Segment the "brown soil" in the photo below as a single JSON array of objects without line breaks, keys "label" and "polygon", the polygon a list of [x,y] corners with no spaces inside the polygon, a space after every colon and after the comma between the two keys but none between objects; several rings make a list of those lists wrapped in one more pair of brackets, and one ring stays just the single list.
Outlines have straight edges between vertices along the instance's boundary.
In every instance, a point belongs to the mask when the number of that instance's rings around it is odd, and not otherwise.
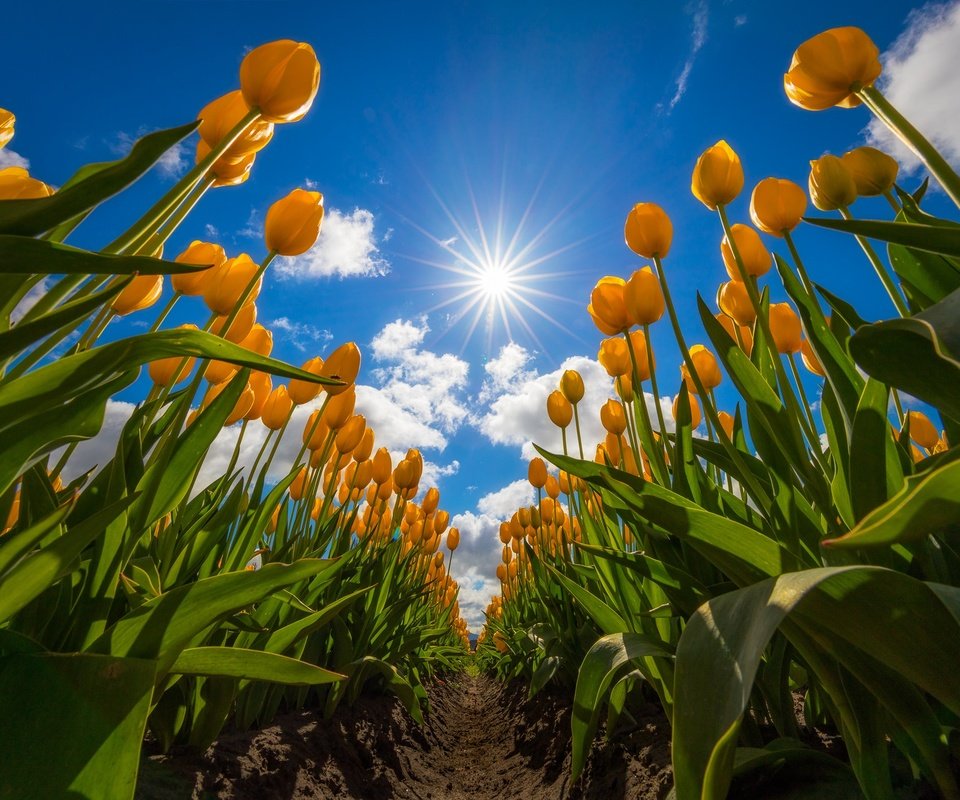
[{"label": "brown soil", "polygon": [[570,743],[570,701],[544,691],[530,702],[519,685],[505,686],[489,678],[460,675],[430,688],[430,710],[425,727],[418,727],[391,697],[368,697],[327,721],[308,711],[283,715],[264,731],[227,733],[202,755],[183,750],[166,755],[144,755],[136,800],[228,798],[232,800],[288,799],[293,800],[386,800],[393,797],[415,800],[621,800],[662,800],[671,788],[669,724],[657,706],[644,707],[634,726],[607,743],[595,742],[584,778],[574,786],[569,781]]}]

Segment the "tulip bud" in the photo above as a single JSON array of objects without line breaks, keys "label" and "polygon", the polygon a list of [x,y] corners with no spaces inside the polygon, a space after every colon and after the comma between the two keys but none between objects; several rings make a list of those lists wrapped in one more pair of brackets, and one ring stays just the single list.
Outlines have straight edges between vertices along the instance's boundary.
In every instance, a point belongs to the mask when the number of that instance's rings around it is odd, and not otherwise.
[{"label": "tulip bud", "polygon": [[908,417],[910,438],[919,445],[931,451],[939,442],[939,435],[936,429],[928,417],[920,411],[908,411],[906,416]]},{"label": "tulip bud", "polygon": [[233,364],[219,360],[211,360],[204,372],[204,377],[210,384],[220,384],[226,382],[236,373],[237,369]]},{"label": "tulip bud", "polygon": [[560,485],[558,479],[552,475],[548,474],[545,483],[545,489],[547,493],[551,498],[556,499],[560,493]]},{"label": "tulip bud", "polygon": [[52,188],[43,182],[31,177],[26,169],[22,167],[12,166],[0,169],[0,200],[31,199],[36,199],[50,196],[53,192]]},{"label": "tulip bud", "polygon": [[307,468],[303,467],[298,472],[289,487],[289,491],[291,498],[295,501],[301,500],[304,495],[307,488],[307,482],[308,475]]},{"label": "tulip bud", "polygon": [[367,427],[360,442],[353,452],[353,456],[356,461],[367,461],[371,456],[375,439],[373,428]]},{"label": "tulip bud", "polygon": [[[767,273],[772,265],[772,258],[755,229],[747,225],[736,223],[731,226],[730,231],[744,270],[748,276],[759,277]],[[726,234],[721,241],[721,254],[728,274],[732,280],[739,281],[744,279]]]},{"label": "tulip bud", "polygon": [[553,424],[561,428],[566,428],[572,420],[573,410],[569,402],[559,390],[552,391],[547,399],[547,414]]},{"label": "tulip bud", "polygon": [[792,231],[800,222],[806,209],[807,199],[803,189],[792,181],[770,177],[760,181],[754,189],[751,197],[750,214],[755,225],[761,230],[769,234],[780,237],[786,232]]},{"label": "tulip bud", "polygon": [[624,403],[633,403],[634,395],[632,380],[628,373],[618,378],[615,382],[615,386],[617,394]]},{"label": "tulip bud", "polygon": [[535,457],[529,462],[528,471],[528,480],[533,487],[537,489],[541,489],[545,486],[547,479],[547,469],[544,460],[539,457]]},{"label": "tulip bud", "polygon": [[734,432],[734,424],[735,422],[733,416],[724,411],[718,411],[718,418],[721,427],[724,431],[728,439],[732,441]]},{"label": "tulip bud", "polygon": [[0,150],[13,138],[15,130],[15,115],[11,112],[5,109],[0,108]]},{"label": "tulip bud", "polygon": [[[722,375],[716,357],[705,346],[697,344],[690,348],[689,355],[696,373],[699,377],[704,389],[709,391],[717,387],[722,382]],[[690,393],[697,393],[697,389],[689,374],[686,363],[682,363],[680,368],[682,377]]]},{"label": "tulip bud", "polygon": [[615,466],[620,465],[621,457],[620,436],[611,432],[608,432],[603,443],[603,447],[610,459],[611,463]]},{"label": "tulip bud", "polygon": [[[290,398],[295,405],[301,405],[310,401],[317,397],[321,388],[320,384],[305,380],[299,379],[290,379],[288,391]],[[312,374],[319,375],[324,363],[322,358],[318,356],[310,359],[301,365],[301,369]]]},{"label": "tulip bud", "polygon": [[313,49],[310,45],[289,40],[279,40],[259,46],[246,55],[240,67],[240,81],[243,97],[249,107],[259,109],[264,120],[279,123],[293,122],[302,119],[310,108],[317,93],[320,76],[320,65]]},{"label": "tulip bud", "polygon": [[[234,90],[212,101],[203,108],[198,116],[201,121],[197,131],[202,141],[211,149],[217,147],[234,129],[248,113],[249,109],[240,90]],[[274,126],[271,122],[259,120],[248,126],[220,157],[228,161],[236,162],[264,148],[272,138]]]},{"label": "tulip bud", "polygon": [[857,188],[853,177],[841,159],[831,155],[825,155],[809,163],[811,168],[808,183],[808,189],[812,201],[819,210],[828,211],[846,208],[857,199]]},{"label": "tulip bud", "polygon": [[614,378],[631,373],[631,366],[629,352],[625,340],[619,337],[613,337],[602,340],[598,354],[598,361],[604,368],[609,376]]},{"label": "tulip bud", "polygon": [[821,363],[808,340],[805,339],[801,341],[800,351],[801,353],[801,358],[806,368],[811,372],[821,377],[825,377],[825,372]]},{"label": "tulip bud", "polygon": [[625,221],[624,232],[625,242],[630,249],[642,257],[652,259],[666,257],[670,249],[673,232],[671,220],[659,205],[652,203],[638,203],[630,211]]},{"label": "tulip bud", "polygon": [[272,380],[269,374],[260,371],[256,371],[251,373],[248,383],[248,387],[253,391],[254,399],[250,408],[244,416],[245,419],[251,421],[261,418],[266,402],[272,391]]},{"label": "tulip bud", "polygon": [[416,466],[411,460],[404,458],[398,464],[393,474],[393,481],[396,487],[400,489],[410,489],[417,485],[416,474]]},{"label": "tulip bud", "polygon": [[[214,177],[213,187],[235,186],[244,183],[249,177],[256,158],[256,153],[250,153],[239,159],[230,159],[222,157],[216,160],[210,167],[210,172]],[[209,156],[211,149],[202,139],[197,142],[195,161],[198,165]]]},{"label": "tulip bud", "polygon": [[769,306],[769,324],[771,334],[778,352],[785,354],[791,354],[800,351],[801,347],[802,332],[800,318],[788,303],[774,303]]},{"label": "tulip bud", "polygon": [[285,256],[299,255],[310,249],[315,243],[319,234],[324,213],[323,196],[320,192],[294,189],[290,194],[274,203],[267,212],[265,223],[265,241],[267,250]]},{"label": "tulip bud", "polygon": [[607,336],[612,336],[620,333],[628,329],[632,323],[626,307],[624,296],[625,281],[619,277],[605,276],[598,281],[591,293],[591,297],[587,310],[599,330]]},{"label": "tulip bud", "polygon": [[[204,299],[209,309],[217,314],[227,316],[232,312],[250,283],[257,275],[261,268],[245,253],[226,261],[219,267],[212,271],[204,289]],[[252,289],[244,300],[243,306],[251,304],[257,299],[262,283],[262,278],[257,277]]]},{"label": "tulip bud", "polygon": [[752,353],[753,338],[752,329],[748,326],[738,326],[729,316],[722,314],[715,314],[715,319],[719,322],[731,339],[740,344],[742,341],[742,349],[748,356]]},{"label": "tulip bud", "polygon": [[[688,392],[688,396],[692,420],[691,424],[691,428],[696,429],[700,424],[702,416],[699,404],[695,395]],[[680,395],[678,394],[673,403],[672,408],[672,415],[675,422],[678,421],[678,412]]]},{"label": "tulip bud", "polygon": [[[251,408],[255,399],[253,390],[247,383],[237,400],[233,409],[227,417],[223,424],[224,427],[228,427],[244,418]],[[230,384],[223,383],[210,386],[201,405],[205,408]]]},{"label": "tulip bud", "polygon": [[714,210],[721,205],[726,205],[736,198],[743,188],[744,178],[742,166],[739,158],[726,141],[722,140],[710,147],[700,156],[694,169],[691,184],[691,191],[708,209]]},{"label": "tulip bud", "polygon": [[[148,365],[148,373],[152,381],[159,386],[169,386],[178,384],[187,378],[193,369],[196,359],[192,357],[186,359],[182,356],[172,356],[152,361]],[[184,329],[197,330],[197,325],[186,324],[178,327]],[[174,374],[182,363],[183,365],[174,380]]]},{"label": "tulip bud", "polygon": [[327,385],[323,387],[328,395],[337,395],[350,390],[358,375],[361,364],[361,353],[355,342],[347,342],[337,348],[328,356],[319,373],[323,377],[342,381],[344,385]]},{"label": "tulip bud", "polygon": [[342,454],[347,454],[352,452],[354,448],[358,445],[366,428],[366,423],[365,418],[361,415],[354,415],[340,428],[336,435],[335,444],[337,451]]},{"label": "tulip bud", "polygon": [[647,339],[642,330],[634,330],[629,335],[630,342],[636,361],[636,372],[635,379],[642,382],[650,378],[651,355],[648,351]]},{"label": "tulip bud", "polygon": [[609,398],[600,408],[600,415],[601,423],[606,431],[618,436],[625,432],[627,425],[626,418],[622,404]]},{"label": "tulip bud", "polygon": [[285,386],[279,386],[271,391],[264,404],[261,414],[261,420],[267,429],[276,431],[283,427],[289,418],[293,405],[290,400]]},{"label": "tulip bud", "polygon": [[352,386],[350,391],[330,398],[329,399],[324,410],[324,418],[329,427],[333,430],[338,430],[343,427],[354,411],[356,396]]},{"label": "tulip bud", "polygon": [[195,272],[171,275],[171,283],[175,292],[184,295],[195,296],[203,293],[205,283],[214,269],[221,266],[226,260],[225,252],[220,245],[198,241],[193,241],[175,260],[179,263],[202,265],[208,265],[206,269]]},{"label": "tulip bud", "polygon": [[373,470],[372,479],[376,484],[381,485],[389,480],[392,472],[392,463],[390,455],[386,448],[381,447],[376,453],[373,458]]},{"label": "tulip bud", "polygon": [[435,512],[438,506],[440,497],[439,490],[435,487],[431,487],[425,494],[421,505],[421,509],[424,515],[429,515]]},{"label": "tulip bud", "polygon": [[841,159],[855,181],[858,196],[874,196],[881,195],[891,190],[896,180],[899,167],[897,161],[885,153],[872,147],[864,146],[854,149],[844,154]]},{"label": "tulip bud", "polygon": [[756,320],[756,312],[750,300],[745,284],[737,280],[731,280],[720,285],[717,294],[717,305],[726,316],[732,319],[739,325],[750,325]]},{"label": "tulip bud", "polygon": [[826,31],[804,42],[795,51],[788,71],[784,76],[784,89],[791,103],[809,110],[821,110],[835,106],[850,108],[857,106],[861,101],[856,92],[865,87],[871,86],[881,73],[878,49],[866,33],[855,27],[838,27]]},{"label": "tulip bud", "polygon": [[581,401],[585,392],[583,381],[579,373],[574,370],[565,370],[560,379],[559,388],[565,398],[571,403],[575,405]]},{"label": "tulip bud", "polygon": [[257,317],[256,305],[252,303],[242,307],[238,312],[234,320],[224,335],[223,329],[228,316],[218,316],[211,326],[211,332],[217,336],[221,336],[231,342],[238,344],[244,340],[252,329]]},{"label": "tulip bud", "polygon": [[660,319],[664,312],[664,299],[660,285],[650,267],[645,267],[634,272],[630,279],[626,282],[624,290],[624,299],[628,314],[634,324],[647,325],[652,324]]},{"label": "tulip bud", "polygon": [[460,541],[460,532],[458,528],[452,527],[447,535],[446,545],[448,549],[452,552],[458,548]]},{"label": "tulip bud", "polygon": [[330,432],[330,428],[321,417],[319,409],[311,413],[304,427],[302,434],[302,440],[304,445],[311,451],[317,451],[322,449]]},{"label": "tulip bud", "polygon": [[150,307],[160,298],[163,287],[163,275],[142,275],[135,277],[112,301],[111,307],[116,314],[122,316]]}]

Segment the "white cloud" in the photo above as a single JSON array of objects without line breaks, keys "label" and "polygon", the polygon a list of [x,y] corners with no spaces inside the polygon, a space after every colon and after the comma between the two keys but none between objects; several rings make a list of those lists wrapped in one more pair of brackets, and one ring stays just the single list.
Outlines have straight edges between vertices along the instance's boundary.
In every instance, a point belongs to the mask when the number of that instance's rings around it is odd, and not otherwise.
[{"label": "white cloud", "polygon": [[460,586],[459,599],[461,612],[471,630],[477,631],[482,627],[484,620],[483,612],[489,603],[492,596],[500,592],[500,583],[496,575],[496,566],[500,562],[502,545],[499,539],[500,520],[492,516],[468,511],[452,517],[450,525],[460,530],[461,536],[460,547],[455,551],[451,566],[451,574]]},{"label": "white cloud", "polygon": [[333,338],[333,334],[327,329],[321,329],[309,323],[293,321],[284,316],[276,319],[268,323],[269,327],[279,338],[290,343],[301,352],[305,352],[308,347],[329,343]]},{"label": "white cloud", "polygon": [[509,518],[519,507],[533,504],[535,499],[533,488],[527,479],[519,479],[494,492],[485,495],[477,502],[477,509],[484,515],[502,520]]},{"label": "white cloud", "polygon": [[390,265],[379,249],[380,242],[389,238],[390,230],[379,241],[374,230],[374,216],[369,210],[357,208],[347,214],[331,207],[325,212],[320,234],[315,245],[303,255],[279,259],[278,270],[281,274],[296,278],[345,277],[370,277],[383,275],[389,272]]},{"label": "white cloud", "polygon": [[748,17],[744,14],[739,14],[734,19],[734,27],[741,27],[748,22]]},{"label": "white cloud", "polygon": [[707,39],[707,31],[709,15],[709,11],[706,0],[700,0],[694,11],[690,50],[681,72],[676,82],[675,92],[668,105],[668,112],[673,110],[685,94],[690,76],[697,56]]},{"label": "white cloud", "polygon": [[[928,138],[940,149],[946,159],[954,164],[960,163],[960,73],[956,68],[956,55],[960,45],[960,1],[945,4],[927,5],[908,14],[905,30],[882,56],[884,70],[878,85],[890,101]],[[868,124],[866,132],[869,143],[896,156],[908,171],[915,171],[921,166],[920,162],[887,127],[875,119]]]},{"label": "white cloud", "polygon": [[487,362],[484,367],[488,377],[484,382],[479,397],[479,402],[484,404],[506,390],[512,385],[519,381],[528,379],[533,374],[525,369],[533,357],[525,348],[513,341],[502,347],[497,357]]},{"label": "white cloud", "polygon": [[219,231],[217,227],[210,223],[208,223],[204,226],[204,230],[205,236],[209,239],[214,240],[220,237]]},{"label": "white cloud", "polygon": [[256,239],[262,239],[264,234],[263,222],[257,209],[252,207],[245,224],[237,233],[237,235],[245,238]]},{"label": "white cloud", "polygon": [[8,148],[0,149],[0,168],[15,167],[20,167],[25,169],[29,169],[30,163],[28,159],[16,152]]},{"label": "white cloud", "polygon": [[[20,321],[29,309],[33,307],[40,298],[45,295],[50,286],[51,280],[45,277],[33,286],[14,308],[10,314],[10,321],[15,324]],[[5,151],[0,150],[0,154]]]},{"label": "white cloud", "polygon": [[441,431],[433,427],[414,413],[401,405],[387,392],[372,386],[360,385],[356,389],[357,398],[356,405],[357,411],[365,416],[368,424],[377,432],[378,446],[384,446],[393,451],[405,450],[410,447],[442,450],[448,441]]}]

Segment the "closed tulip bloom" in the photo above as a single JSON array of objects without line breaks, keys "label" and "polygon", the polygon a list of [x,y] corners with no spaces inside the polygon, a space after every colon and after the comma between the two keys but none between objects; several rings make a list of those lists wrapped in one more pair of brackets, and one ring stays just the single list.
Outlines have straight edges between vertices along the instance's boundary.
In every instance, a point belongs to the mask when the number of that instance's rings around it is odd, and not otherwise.
[{"label": "closed tulip bloom", "polygon": [[591,293],[591,300],[587,307],[588,312],[599,330],[607,336],[612,336],[627,330],[632,324],[625,305],[624,294],[625,281],[619,277],[611,276],[605,276],[598,281]]},{"label": "closed tulip bloom", "polygon": [[[698,428],[702,419],[702,414],[699,403],[694,393],[690,392],[688,396],[692,421],[691,422],[691,428],[694,429]],[[672,406],[672,415],[675,422],[677,421],[680,395],[677,395]]]},{"label": "closed tulip bloom", "polygon": [[716,301],[719,308],[726,316],[732,319],[740,326],[751,325],[756,318],[756,312],[750,300],[745,284],[737,280],[732,280],[721,284],[718,289]]},{"label": "closed tulip bloom", "polygon": [[181,253],[174,259],[179,263],[199,265],[207,265],[207,269],[195,272],[171,275],[171,283],[175,292],[184,295],[195,296],[203,293],[205,283],[214,269],[223,265],[226,260],[226,255],[223,248],[219,245],[195,240]]},{"label": "closed tulip bloom", "polygon": [[272,391],[272,380],[269,374],[260,371],[256,371],[251,373],[248,383],[249,388],[253,391],[254,399],[250,409],[246,413],[244,418],[251,421],[261,418],[266,402]]},{"label": "closed tulip bloom", "polygon": [[910,438],[919,445],[929,450],[934,448],[939,441],[939,434],[931,421],[926,415],[919,411],[908,411],[907,415],[909,422],[909,428]]},{"label": "closed tulip bloom", "polygon": [[636,361],[636,379],[642,382],[650,378],[650,357],[648,353],[648,347],[647,340],[642,330],[636,330],[629,334],[630,340]]},{"label": "closed tulip bloom", "polygon": [[779,237],[793,230],[800,222],[806,210],[807,198],[802,188],[792,181],[770,177],[759,182],[751,194],[750,215],[755,225],[764,232]]},{"label": "closed tulip bloom", "polygon": [[236,373],[237,369],[232,363],[219,360],[211,360],[204,371],[204,377],[210,384],[220,384],[230,379]]},{"label": "closed tulip bloom", "polygon": [[649,325],[659,320],[664,312],[664,299],[659,282],[649,266],[634,272],[624,286],[624,299],[629,316],[634,324],[643,325]]},{"label": "closed tulip bloom", "polygon": [[256,304],[252,303],[242,307],[224,334],[224,327],[227,319],[226,315],[218,316],[211,326],[211,331],[214,335],[221,336],[231,342],[239,344],[249,335],[256,321],[257,315]]},{"label": "closed tulip bloom", "polygon": [[278,430],[285,425],[293,408],[293,404],[288,395],[286,387],[281,385],[271,391],[264,404],[261,414],[261,420],[265,427],[274,431]]},{"label": "closed tulip bloom", "polygon": [[395,486],[399,489],[404,490],[412,488],[417,485],[416,472],[416,468],[414,463],[404,457],[398,464],[393,473],[393,481]]},{"label": "closed tulip bloom", "polygon": [[629,353],[625,340],[619,337],[613,337],[602,340],[598,354],[598,361],[604,368],[609,376],[614,378],[629,374],[631,370],[631,365]]},{"label": "closed tulip bloom", "polygon": [[[224,427],[230,426],[242,419],[252,406],[255,398],[253,390],[248,384],[244,388],[237,400],[234,407],[223,423]],[[208,390],[202,403],[202,407],[205,408],[211,404],[214,400],[229,384],[227,382],[215,385],[211,385]]]},{"label": "closed tulip bloom", "polygon": [[452,552],[458,548],[460,541],[460,530],[456,527],[451,527],[447,536],[447,541],[446,539],[447,548]]},{"label": "closed tulip bloom", "polygon": [[[748,326],[738,326],[730,317],[722,313],[714,316],[734,342],[742,342],[742,349],[748,356],[752,353],[753,339],[752,329]],[[739,340],[737,335],[739,330]]]},{"label": "closed tulip bloom", "polygon": [[857,199],[857,186],[851,173],[841,159],[831,155],[825,155],[809,163],[811,168],[808,181],[808,188],[811,200],[818,209],[828,211],[846,208]]},{"label": "closed tulip bloom", "polygon": [[303,443],[309,450],[314,451],[320,450],[323,447],[330,432],[330,428],[321,417],[319,409],[312,412],[308,418],[302,432],[302,439]]},{"label": "closed tulip bloom", "polygon": [[[250,153],[238,159],[222,158],[217,159],[209,169],[214,178],[213,187],[235,186],[244,183],[249,177],[256,159],[256,153]],[[200,164],[211,153],[211,148],[202,139],[197,142],[195,163]]]},{"label": "closed tulip bloom", "polygon": [[626,245],[637,254],[645,258],[664,258],[668,255],[672,241],[673,230],[671,220],[661,207],[654,203],[638,203],[630,211],[625,221],[624,234]]},{"label": "closed tulip bloom", "polygon": [[572,406],[569,402],[559,390],[555,390],[548,395],[547,402],[547,414],[552,423],[558,427],[562,428],[566,428],[572,420],[573,411]]},{"label": "closed tulip bloom", "polygon": [[[212,272],[204,288],[204,300],[210,310],[220,315],[229,315],[237,304],[241,296],[259,270],[259,266],[245,253],[227,260]],[[257,279],[252,289],[244,301],[244,305],[249,305],[255,301],[259,293],[262,283],[262,277]]]},{"label": "closed tulip bloom", "polygon": [[431,487],[425,494],[420,507],[423,514],[425,515],[429,515],[436,511],[439,504],[440,496],[439,490],[435,487]]},{"label": "closed tulip bloom", "polygon": [[546,484],[548,475],[546,465],[542,458],[536,457],[529,462],[528,471],[528,479],[531,485],[537,489],[542,489]]},{"label": "closed tulip bloom", "polygon": [[418,483],[422,475],[423,467],[423,459],[419,450],[415,448],[412,448],[407,450],[406,458],[414,463],[416,480]]},{"label": "closed tulip bloom", "polygon": [[53,195],[53,189],[41,181],[31,177],[24,167],[12,166],[0,169],[0,200],[29,199],[37,199]]},{"label": "closed tulip bloom", "polygon": [[[148,364],[148,373],[152,381],[159,386],[169,386],[178,384],[187,378],[192,371],[196,361],[193,357],[185,359],[181,356],[173,356],[153,361]],[[178,327],[183,329],[198,330],[197,325],[186,324]],[[178,373],[174,379],[174,372]]]},{"label": "closed tulip bloom", "polygon": [[722,429],[723,429],[728,439],[732,441],[734,433],[734,419],[732,415],[724,411],[718,411],[718,418]]},{"label": "closed tulip bloom", "polygon": [[[197,130],[202,141],[211,149],[219,145],[248,113],[249,109],[240,90],[235,90],[212,101],[203,108],[198,116],[201,121]],[[246,128],[221,157],[226,160],[235,162],[264,148],[272,138],[274,127],[271,122],[259,120]]]},{"label": "closed tulip bloom", "polygon": [[355,342],[347,342],[334,350],[327,358],[318,374],[324,377],[341,381],[344,385],[326,385],[322,388],[330,395],[337,395],[349,390],[355,382],[361,365],[361,353]]},{"label": "closed tulip bloom", "polygon": [[800,319],[789,303],[775,303],[769,305],[769,321],[770,331],[777,349],[782,354],[790,354],[799,352],[801,348],[802,332]]},{"label": "closed tulip bloom", "polygon": [[240,82],[244,100],[249,107],[259,109],[264,120],[279,123],[298,121],[304,117],[312,105],[318,89],[320,74],[320,65],[313,49],[309,44],[286,40],[279,40],[259,46],[246,55],[240,67]]},{"label": "closed tulip bloom", "polygon": [[269,356],[272,351],[273,345],[273,339],[272,332],[259,323],[253,325],[250,331],[239,344],[242,347],[265,357]]},{"label": "closed tulip bloom", "polygon": [[574,370],[566,370],[562,375],[559,384],[559,389],[570,403],[575,404],[579,403],[583,398],[585,390],[582,378],[578,372]]},{"label": "closed tulip bloom", "polygon": [[141,275],[134,278],[113,300],[111,306],[116,315],[126,315],[152,306],[161,296],[163,285],[163,275]]},{"label": "closed tulip bloom", "polygon": [[[690,348],[689,353],[694,368],[705,390],[709,391],[717,387],[722,382],[722,375],[716,358],[712,352],[702,345],[697,344]],[[682,377],[690,392],[696,393],[697,389],[689,374],[686,363],[682,363],[680,368]]]},{"label": "closed tulip bloom", "polygon": [[298,188],[273,204],[268,211],[265,220],[265,241],[267,250],[285,256],[294,256],[304,253],[314,245],[320,232],[321,223],[324,215],[323,196],[320,192],[303,190]]},{"label": "closed tulip bloom", "polygon": [[841,158],[854,180],[858,196],[876,196],[881,195],[891,190],[897,178],[899,166],[895,159],[874,147],[862,146],[847,152]]},{"label": "closed tulip bloom", "polygon": [[606,431],[615,435],[621,435],[626,429],[627,424],[623,406],[617,400],[609,399],[600,407],[600,417],[601,423]]},{"label": "closed tulip bloom", "polygon": [[375,453],[373,460],[373,468],[372,479],[378,485],[383,484],[390,479],[392,471],[392,461],[389,452],[386,448],[382,447]]},{"label": "closed tulip bloom", "polygon": [[[290,398],[295,405],[301,405],[310,401],[317,397],[321,389],[321,384],[299,379],[290,379],[288,391]],[[324,362],[322,358],[318,356],[308,360],[301,365],[301,369],[316,375],[320,375]]]},{"label": "closed tulip bloom", "polygon": [[634,396],[632,381],[629,375],[630,374],[619,377],[615,384],[617,394],[624,403],[629,403],[633,402]]},{"label": "closed tulip bloom", "polygon": [[353,415],[347,421],[338,431],[335,440],[335,448],[342,454],[346,454],[351,453],[356,446],[360,443],[366,428],[366,424],[365,417],[361,415]]},{"label": "closed tulip bloom", "polygon": [[298,501],[302,499],[308,486],[308,477],[307,468],[303,467],[298,472],[289,487],[289,492],[291,497],[294,501]]},{"label": "closed tulip bloom", "polygon": [[864,31],[855,27],[838,27],[826,31],[804,42],[795,51],[788,71],[784,76],[784,89],[791,102],[808,110],[822,110],[835,106],[853,108],[861,102],[855,92],[874,83],[881,73],[878,48]]},{"label": "closed tulip bloom", "polygon": [[367,427],[361,441],[353,451],[353,456],[356,461],[367,461],[371,456],[375,439],[375,434],[372,428]]},{"label": "closed tulip bloom", "polygon": [[350,418],[354,411],[356,399],[355,392],[351,386],[349,391],[345,392],[330,398],[327,403],[324,409],[324,419],[332,430],[338,430],[345,425]]},{"label": "closed tulip bloom", "polygon": [[825,377],[825,372],[821,363],[808,340],[802,339],[800,348],[801,358],[806,368],[811,372],[821,377]]},{"label": "closed tulip bloom", "polygon": [[11,112],[5,109],[0,108],[0,150],[13,138],[15,130],[15,115]]},{"label": "closed tulip bloom", "polygon": [[692,176],[691,191],[709,210],[715,210],[718,206],[727,204],[737,197],[744,185],[744,174],[739,157],[725,140],[721,140],[710,147],[699,157]]},{"label": "closed tulip bloom", "polygon": [[[730,230],[744,269],[749,276],[760,277],[768,272],[772,265],[772,258],[770,253],[766,248],[756,230],[748,225],[737,223],[731,226]],[[732,280],[742,280],[742,276],[726,234],[721,241],[721,254],[728,274]]]}]

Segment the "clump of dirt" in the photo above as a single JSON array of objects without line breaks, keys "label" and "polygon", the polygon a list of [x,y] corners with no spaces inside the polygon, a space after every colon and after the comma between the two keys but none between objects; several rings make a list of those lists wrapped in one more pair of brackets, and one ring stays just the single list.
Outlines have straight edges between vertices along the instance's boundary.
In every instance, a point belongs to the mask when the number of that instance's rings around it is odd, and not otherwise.
[{"label": "clump of dirt", "polygon": [[658,706],[643,708],[633,729],[617,735],[610,743],[595,742],[583,779],[570,784],[570,699],[546,691],[527,702],[523,686],[502,684],[483,676],[459,675],[430,687],[430,712],[423,728],[414,723],[394,698],[369,696],[327,721],[310,711],[285,714],[262,731],[226,733],[203,754],[183,750],[144,756],[136,800],[165,800],[176,798],[247,800],[279,798],[294,800],[388,800],[396,797],[417,800],[586,800],[663,800],[672,785],[669,724]]}]

